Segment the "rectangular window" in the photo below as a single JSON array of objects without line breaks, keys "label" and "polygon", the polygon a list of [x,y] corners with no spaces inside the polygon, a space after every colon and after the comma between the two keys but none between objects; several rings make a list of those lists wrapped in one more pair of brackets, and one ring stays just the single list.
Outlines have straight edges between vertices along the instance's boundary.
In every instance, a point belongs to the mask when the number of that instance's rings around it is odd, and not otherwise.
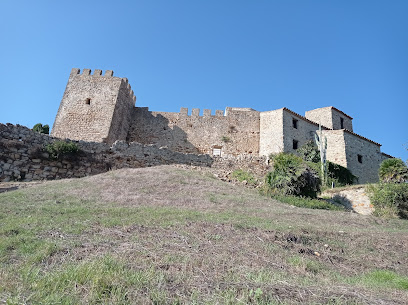
[{"label": "rectangular window", "polygon": [[357,155],[358,159],[358,161],[359,163],[363,163],[363,156],[361,155]]},{"label": "rectangular window", "polygon": [[221,156],[221,148],[213,148],[213,156]]},{"label": "rectangular window", "polygon": [[344,119],[342,118],[340,118],[341,129],[344,129]]},{"label": "rectangular window", "polygon": [[292,124],[293,128],[297,129],[298,127],[298,120],[294,119],[292,119]]},{"label": "rectangular window", "polygon": [[298,149],[298,141],[297,140],[293,140],[293,148],[294,150]]}]

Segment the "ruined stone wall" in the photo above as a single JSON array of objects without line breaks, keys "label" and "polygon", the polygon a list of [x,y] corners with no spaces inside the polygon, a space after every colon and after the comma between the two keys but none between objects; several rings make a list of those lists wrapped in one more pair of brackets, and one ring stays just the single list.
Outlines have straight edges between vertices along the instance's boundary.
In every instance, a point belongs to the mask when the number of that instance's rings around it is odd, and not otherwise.
[{"label": "ruined stone wall", "polygon": [[[331,106],[329,107],[325,107],[312,110],[306,112],[305,115],[306,118],[314,122],[319,123],[328,128],[335,129],[347,129],[353,131],[352,123],[352,119],[347,115],[342,112]],[[343,120],[343,128],[341,128],[341,117]]]},{"label": "ruined stone wall", "polygon": [[259,156],[268,156],[272,153],[275,154],[283,151],[284,144],[283,141],[283,109],[278,109],[278,110],[262,112],[260,114],[260,143]]},{"label": "ruined stone wall", "polygon": [[113,71],[106,71],[104,77],[101,70],[96,70],[92,76],[90,69],[84,69],[81,75],[79,69],[74,68],[71,72],[52,130],[51,135],[55,137],[98,142],[106,141],[111,142],[115,140],[125,138],[130,117],[125,114],[133,108],[135,98],[126,79],[113,77]]},{"label": "ruined stone wall", "polygon": [[48,153],[43,149],[46,145],[60,139],[58,139],[35,132],[23,126],[7,124],[0,124],[0,181],[20,180],[24,181],[80,177],[101,173],[111,169],[127,167],[144,167],[175,163],[202,166],[210,166],[214,162],[210,156],[179,153],[152,145],[145,145],[137,143],[116,142],[111,146],[105,143],[87,142],[80,141],[76,142],[80,149],[79,153],[67,158],[63,158],[59,160],[50,160]]},{"label": "ruined stone wall", "polygon": [[[285,152],[290,152],[295,153],[297,149],[310,140],[314,141],[315,137],[315,132],[319,129],[317,125],[292,112],[288,110],[284,109],[283,114],[283,124],[284,144],[283,148]],[[297,143],[297,148],[294,148],[294,141],[298,142]]]},{"label": "ruined stone wall", "polygon": [[228,108],[225,117],[222,111],[217,110],[215,115],[211,115],[211,110],[205,109],[203,115],[201,116],[198,109],[193,109],[189,116],[187,108],[182,108],[180,113],[158,112],[152,112],[145,108],[135,108],[133,112],[132,121],[129,133],[127,137],[128,141],[135,141],[146,144],[154,144],[158,146],[165,146],[172,150],[180,152],[212,154],[214,147],[220,147],[223,155],[228,155],[251,154],[258,155],[259,151],[259,112],[245,109],[244,110]]}]

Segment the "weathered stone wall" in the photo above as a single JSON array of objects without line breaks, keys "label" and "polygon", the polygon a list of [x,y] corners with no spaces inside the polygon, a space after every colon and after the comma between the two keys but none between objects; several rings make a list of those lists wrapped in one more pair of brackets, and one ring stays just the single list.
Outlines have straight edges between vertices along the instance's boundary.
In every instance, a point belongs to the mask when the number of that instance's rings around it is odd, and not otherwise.
[{"label": "weathered stone wall", "polygon": [[[306,118],[314,122],[319,123],[324,126],[328,128],[335,129],[345,129],[353,131],[352,122],[352,118],[344,113],[335,108],[331,106],[329,107],[325,107],[312,110],[306,112],[305,115]],[[341,119],[343,119],[343,128],[341,128]]]},{"label": "weathered stone wall", "polygon": [[20,180],[27,181],[45,179],[53,179],[79,177],[101,173],[111,169],[126,167],[145,167],[166,164],[186,164],[200,166],[211,166],[213,159],[208,155],[185,154],[158,147],[154,145],[145,145],[138,143],[127,143],[123,141],[116,142],[111,146],[105,143],[86,142],[82,141],[76,142],[82,151],[76,155],[60,160],[50,160],[49,155],[44,150],[45,145],[60,139],[37,133],[23,126],[7,124],[0,124],[0,181]]},{"label": "weathered stone wall", "polygon": [[96,70],[92,76],[90,69],[84,69],[81,75],[79,69],[74,68],[71,72],[52,130],[51,135],[60,138],[67,138],[75,140],[80,140],[100,142],[104,141],[111,143],[116,140],[120,140],[125,139],[129,126],[130,112],[134,105],[135,97],[128,83],[127,79],[113,77],[113,71],[106,71],[104,77],[101,70]]},{"label": "weathered stone wall", "polygon": [[187,108],[182,108],[180,113],[160,112],[152,112],[145,108],[140,108],[136,107],[133,112],[132,121],[129,133],[127,137],[128,141],[135,141],[146,144],[154,144],[158,146],[165,146],[172,150],[180,152],[212,154],[214,147],[221,148],[222,155],[259,154],[259,112],[249,109],[227,108],[225,117],[221,111],[217,110],[215,115],[211,115],[211,111],[206,109],[201,117],[199,114],[199,109],[192,109],[192,114],[188,116]]},{"label": "weathered stone wall", "polygon": [[[382,155],[380,151],[380,145],[371,141],[362,138],[352,133],[345,131],[344,133],[345,145],[346,149],[347,167],[353,174],[359,177],[358,182],[360,184],[371,183],[378,182],[378,172],[380,164],[382,161]],[[359,156],[361,156],[361,160],[359,160]]]},{"label": "weathered stone wall", "polygon": [[260,114],[260,141],[259,156],[268,156],[272,153],[275,154],[283,151],[284,144],[283,139],[283,109],[278,109],[278,110],[262,112]]},{"label": "weathered stone wall", "polygon": [[344,167],[347,167],[346,149],[345,145],[344,134],[344,130],[323,130],[323,137],[327,137],[327,147],[326,156],[327,160],[340,165]]},{"label": "weathered stone wall", "polygon": [[[295,153],[297,149],[293,149],[294,141],[297,141],[297,148],[299,148],[303,145],[310,140],[314,141],[315,137],[316,130],[318,130],[318,125],[309,121],[302,117],[284,108],[283,115],[283,124],[284,144],[283,148],[285,152],[290,152]],[[295,119],[296,123],[293,122]],[[294,127],[295,124],[297,128]]]},{"label": "weathered stone wall", "polygon": [[384,157],[380,150],[380,145],[378,144],[346,130],[326,130],[322,132],[327,138],[327,160],[348,168],[358,179],[357,183],[361,184],[378,182],[378,172],[379,166]]}]

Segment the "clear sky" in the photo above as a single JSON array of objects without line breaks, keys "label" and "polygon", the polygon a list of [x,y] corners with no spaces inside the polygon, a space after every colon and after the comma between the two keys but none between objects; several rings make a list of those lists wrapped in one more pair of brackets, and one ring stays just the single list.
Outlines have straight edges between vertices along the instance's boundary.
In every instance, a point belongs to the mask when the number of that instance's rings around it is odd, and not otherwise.
[{"label": "clear sky", "polygon": [[71,68],[114,70],[114,75],[128,78],[137,97],[137,106],[148,106],[151,110],[178,112],[181,107],[217,110],[227,107],[249,107],[262,111],[286,107],[302,115],[308,110],[333,105],[353,117],[354,132],[382,144],[382,152],[408,160],[408,0],[388,0],[296,0],[265,1],[217,0],[74,1],[31,1],[0,0],[0,123],[16,123],[30,127],[39,122],[52,126]]}]

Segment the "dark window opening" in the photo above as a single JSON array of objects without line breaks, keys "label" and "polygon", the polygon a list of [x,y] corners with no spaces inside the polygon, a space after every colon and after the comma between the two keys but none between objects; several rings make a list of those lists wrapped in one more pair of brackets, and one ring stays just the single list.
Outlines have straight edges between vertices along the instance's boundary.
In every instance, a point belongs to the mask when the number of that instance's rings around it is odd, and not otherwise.
[{"label": "dark window opening", "polygon": [[341,129],[344,129],[344,119],[342,118],[340,118]]},{"label": "dark window opening", "polygon": [[297,140],[293,140],[293,148],[294,150],[298,149],[298,141]]},{"label": "dark window opening", "polygon": [[293,128],[297,129],[298,127],[298,120],[294,119],[292,119],[292,124]]},{"label": "dark window opening", "polygon": [[359,163],[363,163],[363,156],[361,155],[356,156],[358,157],[358,161]]},{"label": "dark window opening", "polygon": [[86,106],[87,105],[90,105],[91,101],[90,97],[89,99],[88,97],[85,101]]}]

